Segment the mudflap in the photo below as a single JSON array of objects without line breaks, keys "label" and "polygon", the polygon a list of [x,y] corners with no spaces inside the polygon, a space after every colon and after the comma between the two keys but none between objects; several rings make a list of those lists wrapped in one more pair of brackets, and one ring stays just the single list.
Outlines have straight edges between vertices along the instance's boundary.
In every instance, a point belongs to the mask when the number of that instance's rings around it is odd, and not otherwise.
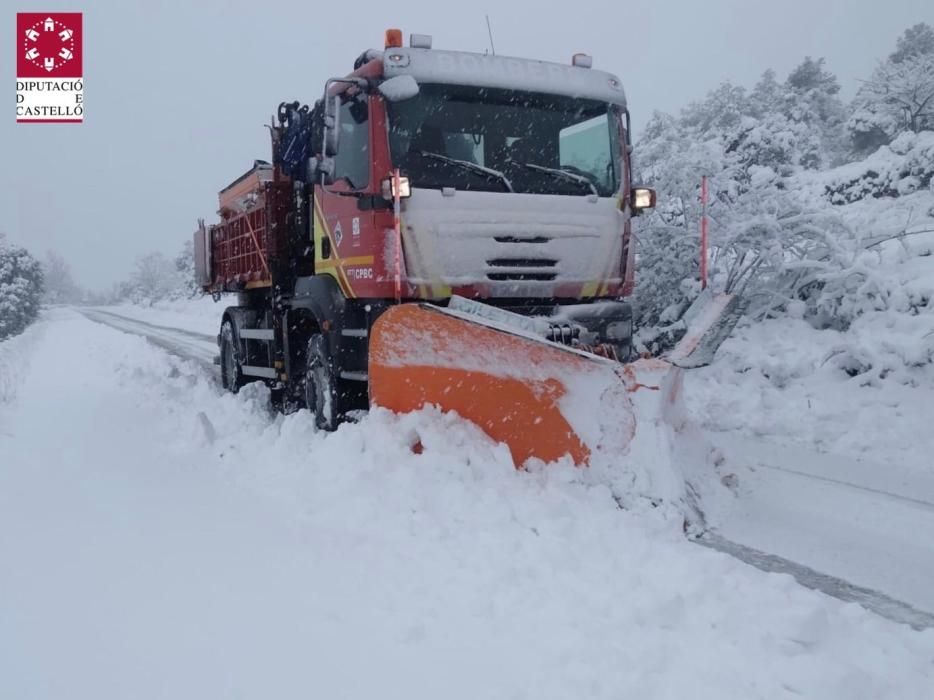
[{"label": "mudflap", "polygon": [[382,314],[371,329],[369,357],[370,403],[398,412],[410,412],[432,404],[444,411],[453,411],[480,427],[491,438],[507,445],[517,467],[533,459],[548,463],[568,457],[578,466],[586,465],[595,451],[623,454],[634,436],[636,420],[630,395],[637,385],[633,374],[620,364],[552,342],[490,320],[430,305],[413,303],[392,307]]}]

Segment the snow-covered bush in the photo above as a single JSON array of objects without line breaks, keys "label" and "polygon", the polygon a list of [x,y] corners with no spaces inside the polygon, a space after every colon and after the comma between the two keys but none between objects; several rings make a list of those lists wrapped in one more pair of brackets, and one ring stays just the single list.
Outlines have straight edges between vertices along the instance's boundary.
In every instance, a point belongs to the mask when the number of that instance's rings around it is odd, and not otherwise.
[{"label": "snow-covered bush", "polygon": [[893,381],[904,385],[934,387],[934,374],[924,371],[934,365],[934,333],[923,333],[919,325],[903,317],[877,314],[862,317],[846,336],[846,341],[840,343],[825,356],[825,364],[835,368],[850,377],[858,378],[861,385],[868,386],[879,386],[882,381]]},{"label": "snow-covered bush", "polygon": [[[741,294],[746,301],[747,314],[753,321],[787,314],[807,320],[814,328],[846,330],[860,317],[876,312],[903,314],[934,313],[933,282],[912,284],[891,272],[891,260],[883,260],[881,243],[898,237],[888,223],[881,227],[870,214],[848,215],[819,196],[823,176],[815,174],[787,179],[782,190],[767,179],[734,197],[723,196],[717,179],[711,179],[709,274],[712,288]],[[693,203],[687,226],[680,221],[666,222],[664,213],[653,214],[640,223],[636,296],[636,320],[640,350],[663,351],[677,340],[684,324],[676,323],[699,291],[698,270],[698,221]],[[920,261],[931,256],[931,249],[922,240],[914,247],[905,245],[902,255],[907,259]],[[925,217],[908,232],[934,231],[934,221]],[[919,193],[917,203],[930,207],[934,199]]]},{"label": "snow-covered bush", "polygon": [[[755,185],[733,196],[720,190],[721,180],[710,178],[708,274],[711,287],[715,290],[741,294],[750,301],[749,312],[756,317],[764,317],[793,302],[805,300],[818,282],[815,271],[840,268],[849,262],[838,241],[848,235],[847,229],[827,206],[827,211],[814,210],[802,200],[797,192],[777,188],[770,178],[757,179]],[[686,226],[664,222],[662,213],[649,217],[639,238],[640,250],[636,295],[636,321],[640,331],[637,339],[645,349],[655,352],[663,350],[677,340],[680,324],[675,324],[699,292],[699,213],[695,207]]]},{"label": "snow-covered bush", "polygon": [[836,170],[828,180],[825,189],[827,197],[835,204],[854,202],[865,198],[896,197],[934,186],[934,130],[917,133],[906,132],[899,135],[889,145],[881,147],[866,159]]},{"label": "snow-covered bush", "polygon": [[[802,272],[791,273],[785,266],[811,259],[815,267],[823,265],[828,241],[846,232],[827,203],[807,197],[790,177],[803,169],[796,161],[794,125],[783,117],[761,121],[745,116],[728,144],[716,139],[698,142],[686,137],[677,121],[659,116],[654,119],[644,149],[637,150],[644,180],[659,189],[660,199],[658,210],[644,217],[637,227],[637,285],[635,293],[635,319],[641,348],[658,353],[676,341],[683,324],[675,324],[700,291],[699,276],[700,181],[702,173],[708,173],[710,250],[709,269],[712,288],[742,293],[756,302],[750,308],[761,317],[801,298],[802,290],[814,282]],[[772,132],[767,125],[776,124],[783,119],[783,128]]]},{"label": "snow-covered bush", "polygon": [[43,277],[40,263],[23,248],[11,245],[0,235],[0,341],[20,333],[38,316],[43,285]]}]

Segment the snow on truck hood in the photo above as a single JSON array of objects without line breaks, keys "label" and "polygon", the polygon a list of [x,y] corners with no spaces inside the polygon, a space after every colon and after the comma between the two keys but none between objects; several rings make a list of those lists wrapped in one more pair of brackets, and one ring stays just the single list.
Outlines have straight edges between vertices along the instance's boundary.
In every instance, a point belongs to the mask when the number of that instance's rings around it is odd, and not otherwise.
[{"label": "snow on truck hood", "polygon": [[401,75],[410,75],[420,82],[465,85],[494,88],[513,89],[599,100],[625,107],[626,101],[622,84],[618,77],[607,72],[544,61],[464,52],[406,48],[388,48],[383,55],[383,71],[386,79]]},{"label": "snow on truck hood", "polygon": [[[413,188],[409,199],[403,200],[402,233],[405,264],[410,280],[416,284],[455,286],[481,284],[486,286],[492,296],[551,297],[558,286],[605,282],[619,285],[624,219],[615,197],[595,199],[587,196],[457,191],[450,197],[435,189]],[[523,282],[516,279],[517,275],[525,275]]]}]

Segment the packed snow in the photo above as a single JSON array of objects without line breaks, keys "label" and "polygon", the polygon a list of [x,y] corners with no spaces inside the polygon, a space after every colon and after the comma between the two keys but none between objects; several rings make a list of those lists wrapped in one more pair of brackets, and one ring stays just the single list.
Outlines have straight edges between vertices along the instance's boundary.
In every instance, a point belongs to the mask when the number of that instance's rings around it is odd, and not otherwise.
[{"label": "packed snow", "polygon": [[[0,696],[5,697],[463,697],[545,698],[645,696],[872,698],[924,697],[934,682],[934,629],[919,632],[798,586],[789,576],[768,574],[684,541],[680,513],[636,500],[622,510],[600,473],[559,465],[516,473],[506,451],[454,416],[427,411],[400,417],[379,410],[333,434],[316,433],[307,411],[287,416],[269,413],[265,391],[253,385],[235,396],[224,394],[200,367],[168,355],[139,338],[94,324],[72,312],[56,309],[18,339],[30,349],[17,360],[18,389],[0,409],[0,619]],[[51,440],[49,405],[56,406]]]}]

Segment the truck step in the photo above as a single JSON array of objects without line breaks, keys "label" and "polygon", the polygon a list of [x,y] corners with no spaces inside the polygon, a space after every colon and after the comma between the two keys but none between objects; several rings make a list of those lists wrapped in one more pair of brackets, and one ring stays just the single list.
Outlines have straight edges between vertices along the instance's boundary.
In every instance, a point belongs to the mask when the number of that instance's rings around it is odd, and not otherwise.
[{"label": "truck step", "polygon": [[348,380],[355,381],[368,382],[368,372],[350,371],[340,371],[340,378]]},{"label": "truck step", "polygon": [[241,328],[239,331],[239,335],[241,339],[270,341],[274,340],[274,331],[271,329],[251,329]]},{"label": "truck step", "polygon": [[364,328],[356,329],[358,328],[342,328],[341,331],[342,336],[349,337],[354,337],[363,338],[368,337],[368,330]]},{"label": "truck step", "polygon": [[244,375],[249,376],[271,379],[278,379],[278,374],[277,370],[273,368],[249,365],[241,365],[241,371]]}]

